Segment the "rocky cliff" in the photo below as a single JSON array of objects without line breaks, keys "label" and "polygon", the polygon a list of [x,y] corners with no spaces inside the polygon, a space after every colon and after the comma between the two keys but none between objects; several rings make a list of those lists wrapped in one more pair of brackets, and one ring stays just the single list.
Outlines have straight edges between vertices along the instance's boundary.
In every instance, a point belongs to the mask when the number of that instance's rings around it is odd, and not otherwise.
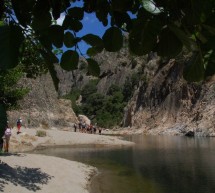
[{"label": "rocky cliff", "polygon": [[[140,57],[134,56],[124,47],[119,53],[113,53],[103,52],[95,57],[101,68],[100,78],[97,87],[99,92],[106,93],[111,84],[123,85],[127,77],[135,72],[140,71],[144,74],[139,81],[134,94],[125,109],[122,124],[123,128],[126,128],[132,132],[139,131],[148,134],[160,134],[183,135],[189,131],[193,131],[200,136],[215,136],[215,78],[213,77],[201,83],[189,83],[184,80],[182,74],[183,68],[187,56],[183,55],[175,59],[167,60],[160,59],[156,54],[151,53],[147,56]],[[9,112],[10,121],[14,124],[16,119],[20,116],[24,119],[24,123],[29,127],[39,127],[48,128],[52,127],[63,128],[70,128],[77,120],[76,116],[71,108],[70,102],[57,97],[70,93],[74,87],[82,88],[91,79],[96,78],[87,75],[87,64],[85,60],[81,58],[78,69],[72,72],[66,72],[56,65],[57,73],[60,80],[59,87],[59,94],[55,90],[51,78],[49,74],[41,76],[36,79],[23,79],[20,84],[28,86],[32,90],[24,100],[20,102],[22,110]]]},{"label": "rocky cliff", "polygon": [[[124,84],[127,77],[136,72],[142,70],[147,61],[147,57],[145,56],[140,57],[128,54],[129,50],[125,47],[120,50],[122,51],[112,53],[104,51],[93,58],[100,64],[100,72],[99,81],[97,85],[98,92],[103,94],[107,93],[109,87],[113,84],[121,86]],[[56,65],[57,73],[60,80],[59,87],[59,95],[62,96],[72,92],[74,87],[81,89],[92,79],[96,78],[88,75],[87,70],[87,63],[85,59],[81,58],[79,62],[78,69],[72,72],[66,71],[59,67],[59,65]]]},{"label": "rocky cliff", "polygon": [[[196,136],[215,136],[215,78],[210,76],[206,81],[199,83],[189,83],[183,79],[183,69],[189,57],[186,53],[182,54],[175,59],[168,60],[159,58],[156,54],[152,53],[148,54],[147,56],[139,57],[133,55],[124,47],[119,53],[113,53],[105,52],[98,54],[95,58],[101,67],[100,80],[97,86],[99,92],[105,94],[111,84],[116,84],[121,86],[125,83],[126,77],[131,76],[133,72],[141,71],[143,75],[138,84],[132,99],[129,102],[124,112],[123,128],[129,128],[143,132],[147,134],[157,134],[184,135],[190,131],[194,132]],[[87,76],[80,79],[82,82],[76,80],[76,84],[83,85],[85,84]],[[80,76],[80,71],[75,76]]]},{"label": "rocky cliff", "polygon": [[182,76],[182,71],[184,66],[185,58],[181,60],[176,59],[174,60],[170,60],[163,66],[161,61],[155,73],[148,82],[142,82],[129,103],[125,111],[124,123],[123,127],[129,127],[134,129],[138,129],[147,134],[160,134],[183,135],[190,131],[194,132],[198,136],[215,136],[215,77],[211,77],[207,80],[201,83],[189,83],[184,80]]},{"label": "rocky cliff", "polygon": [[73,111],[71,107],[71,102],[68,100],[58,99],[58,94],[55,89],[51,78],[50,74],[45,74],[35,79],[24,78],[20,81],[18,86],[24,86],[30,89],[29,93],[24,99],[19,102],[20,105],[20,109],[16,111],[9,111],[8,113],[9,117],[9,121],[12,126],[15,126],[17,118],[20,117],[23,119],[23,123],[25,127],[31,128],[32,127],[36,128],[38,127],[46,129],[52,128],[65,129],[69,130],[73,129],[73,123],[77,122],[77,118]]}]

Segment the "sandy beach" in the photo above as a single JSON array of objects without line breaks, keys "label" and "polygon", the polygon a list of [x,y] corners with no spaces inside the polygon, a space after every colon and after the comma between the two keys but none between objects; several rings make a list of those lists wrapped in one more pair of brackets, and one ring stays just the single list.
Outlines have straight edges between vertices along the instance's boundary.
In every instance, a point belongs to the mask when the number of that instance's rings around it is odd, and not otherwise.
[{"label": "sandy beach", "polygon": [[68,145],[72,146],[92,144],[100,146],[112,146],[130,146],[135,144],[122,140],[117,137],[83,133],[67,131],[60,131],[55,129],[45,130],[47,135],[44,137],[35,136],[38,129],[32,129],[22,128],[22,132],[18,136],[16,133],[16,129],[13,128],[10,146],[10,153],[1,155],[0,158],[3,163],[0,164],[0,192],[15,193],[29,193],[33,192],[40,193],[88,193],[88,187],[91,177],[96,174],[97,170],[96,168],[84,164],[55,157],[40,155],[36,155],[27,153],[25,152],[30,151],[39,147],[54,146]]}]

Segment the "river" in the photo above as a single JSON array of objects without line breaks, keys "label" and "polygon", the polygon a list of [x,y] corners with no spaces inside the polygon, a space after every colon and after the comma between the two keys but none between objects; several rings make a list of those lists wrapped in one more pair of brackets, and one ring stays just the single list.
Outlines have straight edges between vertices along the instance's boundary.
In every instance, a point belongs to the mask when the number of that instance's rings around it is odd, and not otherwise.
[{"label": "river", "polygon": [[99,169],[99,174],[92,179],[91,193],[213,193],[215,190],[215,138],[194,138],[171,136],[145,136],[139,135],[127,137],[127,140],[133,141],[137,144],[133,147],[127,147],[115,148],[91,146],[73,147],[66,147],[50,148],[41,150],[37,150],[33,153],[45,154],[81,162],[95,166]]}]

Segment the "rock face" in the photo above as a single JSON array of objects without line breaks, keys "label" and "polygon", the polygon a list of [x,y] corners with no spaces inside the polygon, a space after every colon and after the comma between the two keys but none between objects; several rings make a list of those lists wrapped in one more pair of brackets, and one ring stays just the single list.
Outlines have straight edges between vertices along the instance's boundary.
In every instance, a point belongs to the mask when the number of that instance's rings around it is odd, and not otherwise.
[{"label": "rock face", "polygon": [[[101,69],[99,82],[97,86],[98,92],[105,94],[112,84],[123,86],[127,77],[136,72],[141,70],[143,74],[132,98],[126,107],[124,113],[124,117],[122,125],[125,128],[131,128],[131,130],[140,130],[147,134],[155,134],[184,135],[189,131],[194,132],[196,136],[215,136],[215,78],[213,77],[202,83],[189,83],[184,80],[182,76],[183,67],[186,60],[185,56],[167,61],[162,60],[153,53],[148,54],[148,56],[139,57],[131,55],[125,47],[120,52],[114,53],[103,52],[94,58],[100,65]],[[55,90],[50,75],[44,75],[34,80],[24,79],[22,83],[32,89],[28,96],[21,102],[21,110],[17,111],[8,112],[11,123],[14,125],[17,118],[21,116],[27,127],[39,127],[48,128],[52,127],[65,128],[71,128],[73,123],[77,122],[77,118],[72,109],[70,102],[57,98],[60,96],[70,93],[74,87],[83,88],[90,80],[96,78],[87,75],[87,64],[85,60],[81,58],[78,69],[72,72],[66,72],[56,65],[57,73],[60,80],[59,87],[59,94]]]},{"label": "rock face", "polygon": [[184,64],[176,60],[170,60],[167,64],[157,69],[155,75],[151,76],[149,82],[145,82],[141,83],[139,88],[136,91],[132,99],[127,106],[124,121],[124,127],[131,127],[136,129],[140,129],[147,134],[159,134],[180,135],[184,135],[190,131],[195,133],[195,136],[215,136],[215,84],[214,77],[212,77],[208,80],[202,83],[187,83],[182,76],[182,72]]},{"label": "rock face", "polygon": [[40,127],[46,129],[55,127],[59,129],[73,129],[73,123],[77,122],[77,118],[71,107],[71,102],[68,100],[58,99],[58,95],[55,89],[50,74],[46,74],[36,79],[32,79],[24,78],[22,80],[18,85],[23,86],[30,88],[30,93],[23,99],[25,100],[20,101],[20,107],[22,108],[16,111],[12,111],[8,112],[9,117],[9,121],[12,126],[16,126],[16,121],[18,117],[21,117],[23,121],[23,125],[29,128],[34,127]]},{"label": "rock face", "polygon": [[[117,84],[115,85],[121,86],[124,84],[127,77],[131,76],[131,74],[136,72],[142,69],[147,61],[145,56],[140,57],[128,55],[128,51],[126,48],[122,48],[120,52],[112,53],[104,51],[93,58],[100,64],[100,72],[99,81],[97,85],[98,92],[102,94],[106,94],[109,88],[113,84]],[[61,69],[58,65],[56,65],[57,73],[60,80],[59,87],[59,95],[61,96],[70,93],[74,87],[81,89],[91,80],[96,78],[88,75],[87,70],[87,63],[85,59],[81,58],[79,64],[78,69],[71,72],[66,71]]]}]

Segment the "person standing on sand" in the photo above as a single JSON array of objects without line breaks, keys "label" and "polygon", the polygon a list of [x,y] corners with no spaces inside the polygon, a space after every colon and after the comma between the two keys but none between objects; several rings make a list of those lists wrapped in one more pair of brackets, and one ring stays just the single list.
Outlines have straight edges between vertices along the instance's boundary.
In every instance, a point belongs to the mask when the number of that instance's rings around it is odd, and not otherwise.
[{"label": "person standing on sand", "polygon": [[11,133],[11,128],[9,126],[8,124],[5,130],[4,137],[4,152],[8,152],[9,150],[9,143],[12,132]]},{"label": "person standing on sand", "polygon": [[74,132],[78,131],[77,130],[77,124],[75,122],[74,127]]},{"label": "person standing on sand", "polygon": [[22,125],[22,121],[21,117],[17,119],[17,134],[21,133],[20,130]]},{"label": "person standing on sand", "polygon": [[99,132],[99,135],[101,135],[102,129],[101,127],[98,128]]}]

